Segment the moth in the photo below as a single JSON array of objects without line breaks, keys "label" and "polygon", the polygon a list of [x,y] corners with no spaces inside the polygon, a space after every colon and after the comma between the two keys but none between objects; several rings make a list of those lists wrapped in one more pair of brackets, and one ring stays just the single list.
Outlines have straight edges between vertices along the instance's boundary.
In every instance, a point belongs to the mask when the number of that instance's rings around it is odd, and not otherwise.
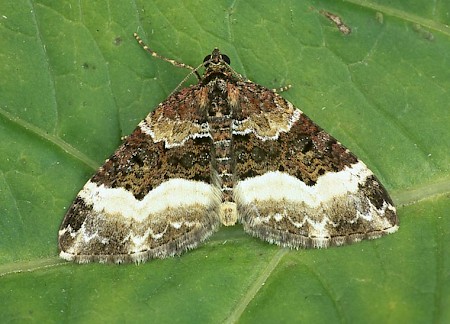
[{"label": "moth", "polygon": [[[135,38],[146,51],[175,65],[188,68],[198,77],[198,83],[175,92],[151,112],[83,187],[67,212],[59,230],[59,255],[64,259],[81,263],[92,262],[141,262],[154,258],[173,256],[195,247],[224,225],[229,226],[239,222],[246,232],[268,242],[291,248],[326,248],[378,237],[398,230],[398,219],[394,205],[386,190],[367,166],[334,138],[276,92],[246,79],[230,68],[230,59],[216,47],[197,69],[163,57],[152,50],[135,34]],[[199,67],[205,68],[203,75],[198,74]]]}]

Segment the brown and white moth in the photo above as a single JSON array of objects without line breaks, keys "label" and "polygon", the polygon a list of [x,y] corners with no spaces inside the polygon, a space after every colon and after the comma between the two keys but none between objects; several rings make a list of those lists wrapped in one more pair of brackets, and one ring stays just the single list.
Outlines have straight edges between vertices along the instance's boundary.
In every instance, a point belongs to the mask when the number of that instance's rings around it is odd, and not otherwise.
[{"label": "brown and white moth", "polygon": [[218,229],[221,224],[228,226],[240,222],[246,232],[271,243],[292,248],[312,247],[321,248],[375,238],[398,230],[396,210],[387,192],[367,166],[335,139],[274,91],[245,79],[231,68],[229,58],[216,49],[202,62],[206,72],[201,77],[192,67],[161,57],[143,44],[135,33],[136,39],[148,52],[175,65],[190,68],[198,77],[200,82],[172,94],[142,121],[134,131],[86,184],[79,193],[65,216],[59,231],[60,256],[64,259],[77,262],[139,262],[176,255],[195,247]]}]

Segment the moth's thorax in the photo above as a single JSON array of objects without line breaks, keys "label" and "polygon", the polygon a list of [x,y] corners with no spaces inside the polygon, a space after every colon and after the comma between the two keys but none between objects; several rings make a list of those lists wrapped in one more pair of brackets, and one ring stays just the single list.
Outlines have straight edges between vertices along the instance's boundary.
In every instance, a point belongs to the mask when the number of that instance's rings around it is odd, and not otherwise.
[{"label": "moth's thorax", "polygon": [[236,92],[236,85],[228,80],[221,78],[214,78],[204,86],[207,90],[206,108],[209,116],[216,116],[231,115],[232,113],[231,109],[234,105],[233,101],[234,101],[232,93]]}]

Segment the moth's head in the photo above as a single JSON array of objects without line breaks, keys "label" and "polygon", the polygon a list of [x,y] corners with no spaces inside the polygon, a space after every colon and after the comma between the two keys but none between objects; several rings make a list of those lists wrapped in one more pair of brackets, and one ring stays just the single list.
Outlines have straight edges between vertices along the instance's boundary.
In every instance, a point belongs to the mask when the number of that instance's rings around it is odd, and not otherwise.
[{"label": "moth's head", "polygon": [[204,58],[203,63],[203,64],[209,73],[213,72],[218,73],[223,73],[229,70],[230,70],[229,63],[230,65],[230,58],[225,54],[221,53],[219,49],[215,48],[210,55],[208,55]]}]

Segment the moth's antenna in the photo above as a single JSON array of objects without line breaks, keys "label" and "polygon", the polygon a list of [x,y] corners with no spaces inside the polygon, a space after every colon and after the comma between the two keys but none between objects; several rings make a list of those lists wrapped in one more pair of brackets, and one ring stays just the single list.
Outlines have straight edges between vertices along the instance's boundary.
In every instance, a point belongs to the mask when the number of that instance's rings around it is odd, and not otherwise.
[{"label": "moth's antenna", "polygon": [[[198,72],[197,72],[199,68],[203,67],[205,63],[203,63],[201,64],[195,68],[192,68],[192,70],[178,85],[170,94],[169,96],[178,91],[179,89],[189,77],[193,74],[195,74],[199,80],[200,82],[202,79]],[[189,68],[191,68],[190,65]]]},{"label": "moth's antenna", "polygon": [[167,58],[158,54],[158,53],[154,51],[145,44],[136,32],[133,35],[136,40],[143,49],[149,53],[154,57],[156,57],[173,65],[177,67],[184,68],[191,70],[191,73],[184,79],[182,83],[187,79],[190,75],[195,74],[199,81],[200,79],[201,81],[201,77],[197,71],[202,65],[203,67],[203,62],[199,67],[195,68],[194,68],[189,65],[175,61],[175,60]]}]

